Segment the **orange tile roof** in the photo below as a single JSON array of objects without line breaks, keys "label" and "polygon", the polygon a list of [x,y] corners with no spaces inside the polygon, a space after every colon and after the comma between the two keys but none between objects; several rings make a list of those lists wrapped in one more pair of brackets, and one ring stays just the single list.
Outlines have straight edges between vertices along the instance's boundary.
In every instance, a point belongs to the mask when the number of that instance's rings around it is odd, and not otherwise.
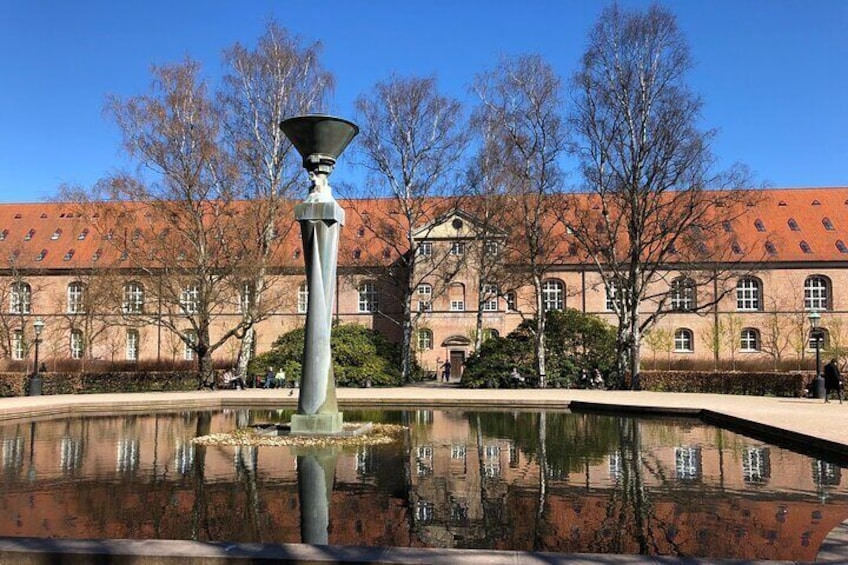
[{"label": "orange tile roof", "polygon": [[[749,256],[773,262],[816,262],[848,260],[848,187],[751,190],[753,201],[732,223],[732,229],[740,246]],[[18,268],[45,270],[83,269],[109,265],[120,266],[118,250],[77,213],[75,205],[66,202],[0,204],[0,268],[9,268],[13,261]],[[404,245],[391,246],[364,227],[364,223],[394,225],[401,229],[395,203],[388,199],[340,200],[347,214],[340,244],[339,265],[343,267],[384,265],[395,261],[405,249]],[[279,223],[284,239],[273,261],[279,267],[298,267],[303,265],[299,228],[287,229],[290,220],[282,219]],[[578,264],[582,259],[569,251],[570,240],[562,229],[556,239],[564,262]],[[447,200],[435,201],[433,205],[423,216],[432,220],[447,209]],[[765,242],[773,244],[773,254],[763,249]],[[760,221],[765,231],[760,233],[755,225]]]}]

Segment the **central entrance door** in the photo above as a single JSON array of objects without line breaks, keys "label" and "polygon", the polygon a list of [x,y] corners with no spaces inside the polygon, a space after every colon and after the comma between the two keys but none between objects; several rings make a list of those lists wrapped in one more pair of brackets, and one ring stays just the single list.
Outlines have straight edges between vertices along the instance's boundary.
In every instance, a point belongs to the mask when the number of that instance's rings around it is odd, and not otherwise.
[{"label": "central entrance door", "polygon": [[461,379],[465,357],[465,351],[461,350],[451,350],[450,354],[451,372],[450,376],[451,380],[457,380]]}]

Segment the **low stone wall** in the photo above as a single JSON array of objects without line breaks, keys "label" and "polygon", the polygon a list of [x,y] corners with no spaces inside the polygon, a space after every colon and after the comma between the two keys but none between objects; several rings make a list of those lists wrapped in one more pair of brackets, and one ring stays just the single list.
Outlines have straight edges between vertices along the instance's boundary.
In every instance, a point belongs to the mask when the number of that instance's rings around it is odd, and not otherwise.
[{"label": "low stone wall", "polygon": [[[170,391],[192,391],[198,388],[197,372],[191,371],[153,371],[135,372],[120,371],[116,372],[81,373],[77,372],[42,372],[42,395],[62,394],[69,394]],[[0,373],[0,397],[23,396],[27,394],[29,377],[20,373]]]}]

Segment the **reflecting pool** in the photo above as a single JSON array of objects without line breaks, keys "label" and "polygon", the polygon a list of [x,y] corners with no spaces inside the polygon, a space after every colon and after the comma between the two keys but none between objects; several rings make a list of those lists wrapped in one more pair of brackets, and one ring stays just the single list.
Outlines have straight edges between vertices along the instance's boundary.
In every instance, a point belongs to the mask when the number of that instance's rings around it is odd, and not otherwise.
[{"label": "reflecting pool", "polygon": [[[330,545],[478,548],[564,552],[628,553],[750,559],[813,560],[824,537],[848,516],[848,500],[840,466],[690,419],[650,419],[559,412],[345,411],[345,420],[399,423],[409,427],[399,443],[337,450],[327,473],[324,532]],[[202,446],[191,443],[192,438],[261,422],[289,422],[290,411],[234,410],[57,419],[0,426],[3,496],[0,505],[0,536],[83,538],[155,538],[298,544],[304,540],[306,509],[303,488],[303,452],[289,447]]]}]

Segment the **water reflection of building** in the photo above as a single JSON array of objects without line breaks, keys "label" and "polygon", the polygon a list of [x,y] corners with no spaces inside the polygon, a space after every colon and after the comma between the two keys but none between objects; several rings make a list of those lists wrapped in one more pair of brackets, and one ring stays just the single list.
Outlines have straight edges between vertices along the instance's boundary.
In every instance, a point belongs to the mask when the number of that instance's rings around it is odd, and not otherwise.
[{"label": "water reflection of building", "polygon": [[[330,508],[331,544],[467,547],[575,552],[638,552],[647,541],[664,553],[761,558],[811,560],[826,533],[848,516],[848,498],[840,467],[693,422],[644,422],[637,426],[602,416],[546,414],[544,442],[537,431],[540,415],[425,411],[409,413],[410,428],[401,445],[357,447],[339,454]],[[54,421],[0,428],[4,496],[0,501],[0,534],[17,536],[186,538],[273,542],[300,542],[296,457],[286,448],[201,447],[189,442],[194,435],[228,430],[252,417],[241,410],[218,414],[176,413],[142,417]]]}]

